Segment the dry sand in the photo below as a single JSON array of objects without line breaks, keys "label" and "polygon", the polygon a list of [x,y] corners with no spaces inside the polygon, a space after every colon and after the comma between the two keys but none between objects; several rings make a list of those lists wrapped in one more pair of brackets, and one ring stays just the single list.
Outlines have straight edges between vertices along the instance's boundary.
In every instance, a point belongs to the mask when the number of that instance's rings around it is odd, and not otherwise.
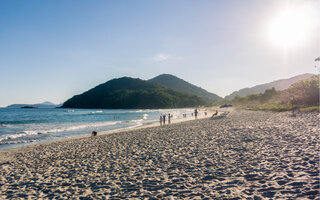
[{"label": "dry sand", "polygon": [[159,127],[153,127],[94,137],[83,138],[38,145],[0,152],[0,199],[100,199],[149,199],[285,199],[319,199],[319,120],[316,113],[302,113],[290,118],[290,113],[255,112],[251,111],[233,111],[226,117],[213,120],[209,119],[201,119]]}]

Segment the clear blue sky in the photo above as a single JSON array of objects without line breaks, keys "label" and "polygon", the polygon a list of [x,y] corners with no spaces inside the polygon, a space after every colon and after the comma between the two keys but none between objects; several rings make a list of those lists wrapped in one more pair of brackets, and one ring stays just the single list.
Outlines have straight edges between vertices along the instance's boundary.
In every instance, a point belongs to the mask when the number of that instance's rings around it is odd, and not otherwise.
[{"label": "clear blue sky", "polygon": [[[53,1],[45,0],[0,0],[0,106],[16,103],[39,103],[47,100],[56,103],[61,103],[73,96],[111,79],[126,76],[148,79],[163,73],[170,73],[223,97],[236,90],[304,73],[316,73],[314,59],[320,55],[320,43],[319,16],[320,4],[318,0],[283,1],[275,0],[262,1],[250,0],[238,1],[190,0],[133,1],[125,0],[121,1],[57,0]],[[271,24],[288,8],[302,11],[310,20],[303,18],[309,26],[299,25],[299,29],[291,31],[294,39],[300,30],[304,30],[302,40],[292,45],[283,45],[279,40],[273,41],[268,34]]]}]

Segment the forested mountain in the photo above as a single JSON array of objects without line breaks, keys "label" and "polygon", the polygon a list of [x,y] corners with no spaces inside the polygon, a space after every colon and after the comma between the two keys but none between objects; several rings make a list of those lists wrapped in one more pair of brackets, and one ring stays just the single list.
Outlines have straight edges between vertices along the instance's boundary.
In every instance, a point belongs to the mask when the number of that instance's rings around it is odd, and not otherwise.
[{"label": "forested mountain", "polygon": [[249,88],[245,88],[241,89],[238,91],[236,91],[225,97],[226,100],[230,100],[237,96],[242,97],[252,94],[264,93],[266,91],[265,90],[274,88],[278,91],[284,90],[289,88],[292,84],[301,80],[303,80],[308,79],[314,75],[312,74],[307,74],[309,73],[305,74],[304,74],[292,77],[287,79],[283,79],[279,80],[264,84],[259,85]]},{"label": "forested mountain", "polygon": [[161,84],[167,87],[184,92],[194,95],[196,95],[205,99],[210,102],[217,102],[222,100],[224,99],[215,94],[207,91],[184,80],[172,75],[168,74],[162,74],[160,75],[149,80],[149,81]]},{"label": "forested mountain", "polygon": [[207,105],[207,101],[200,97],[172,89],[153,82],[127,77],[122,77],[124,78],[113,79],[105,83],[99,85],[79,95],[73,97],[65,102],[62,107],[65,108],[98,108],[119,109],[142,108],[146,109],[157,108],[168,108],[191,107],[202,105]]}]

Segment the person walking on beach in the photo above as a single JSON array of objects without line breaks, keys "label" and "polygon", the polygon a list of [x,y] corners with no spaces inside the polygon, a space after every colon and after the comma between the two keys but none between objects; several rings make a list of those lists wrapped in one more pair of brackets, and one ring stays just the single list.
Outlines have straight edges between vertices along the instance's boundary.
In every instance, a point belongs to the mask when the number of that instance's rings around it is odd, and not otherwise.
[{"label": "person walking on beach", "polygon": [[160,118],[160,126],[162,126],[162,123],[163,117],[161,113]]},{"label": "person walking on beach", "polygon": [[169,112],[168,117],[168,124],[172,123],[171,122],[171,116]]},{"label": "person walking on beach", "polygon": [[197,119],[198,111],[196,108],[194,112],[195,116],[195,119]]},{"label": "person walking on beach", "polygon": [[166,114],[164,114],[163,117],[163,124],[165,125],[166,118]]}]

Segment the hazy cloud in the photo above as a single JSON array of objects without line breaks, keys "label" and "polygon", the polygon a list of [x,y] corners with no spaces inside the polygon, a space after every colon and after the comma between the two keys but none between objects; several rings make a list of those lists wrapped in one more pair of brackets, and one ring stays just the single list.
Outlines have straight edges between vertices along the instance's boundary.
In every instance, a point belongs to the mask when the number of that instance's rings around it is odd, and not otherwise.
[{"label": "hazy cloud", "polygon": [[170,58],[170,55],[162,53],[158,53],[158,54],[152,57],[152,60],[156,62],[161,62],[166,60]]}]

